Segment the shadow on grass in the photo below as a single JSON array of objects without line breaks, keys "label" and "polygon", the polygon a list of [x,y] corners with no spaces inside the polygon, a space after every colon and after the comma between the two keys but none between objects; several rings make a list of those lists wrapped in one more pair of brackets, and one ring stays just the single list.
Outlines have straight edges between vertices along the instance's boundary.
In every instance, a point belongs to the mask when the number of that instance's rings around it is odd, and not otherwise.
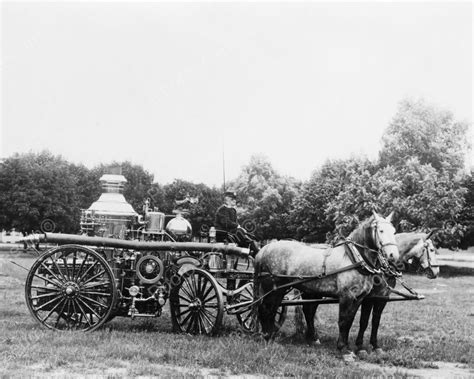
[{"label": "shadow on grass", "polygon": [[474,276],[474,268],[468,267],[461,267],[445,266],[441,266],[440,269],[440,277],[445,277],[447,278],[461,276]]}]

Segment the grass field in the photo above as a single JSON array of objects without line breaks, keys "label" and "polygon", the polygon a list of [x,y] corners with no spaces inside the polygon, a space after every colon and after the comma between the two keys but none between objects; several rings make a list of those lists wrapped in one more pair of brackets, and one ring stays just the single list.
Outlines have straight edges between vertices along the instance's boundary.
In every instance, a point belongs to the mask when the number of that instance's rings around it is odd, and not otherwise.
[{"label": "grass field", "polygon": [[[24,301],[23,288],[26,271],[10,263],[10,259],[28,268],[32,261],[17,254],[8,256],[4,254],[0,256],[0,376],[26,377],[30,376],[59,377],[90,376],[119,377],[142,376],[178,376],[243,375],[361,377],[390,375],[394,377],[425,376],[441,376],[474,377],[474,364],[472,355],[474,322],[474,276],[463,275],[451,276],[446,274],[435,280],[429,280],[420,276],[407,275],[405,280],[427,298],[422,301],[391,303],[386,308],[379,333],[381,343],[386,352],[379,357],[372,352],[366,360],[347,365],[336,354],[337,324],[337,305],[322,305],[319,310],[321,345],[308,346],[295,331],[291,308],[288,318],[275,342],[265,343],[260,337],[241,334],[235,318],[226,315],[224,328],[219,336],[211,337],[172,334],[168,308],[160,319],[132,321],[122,318],[115,319],[100,330],[91,333],[55,332],[42,329],[29,314]],[[351,340],[353,342],[357,328],[353,327]]]}]

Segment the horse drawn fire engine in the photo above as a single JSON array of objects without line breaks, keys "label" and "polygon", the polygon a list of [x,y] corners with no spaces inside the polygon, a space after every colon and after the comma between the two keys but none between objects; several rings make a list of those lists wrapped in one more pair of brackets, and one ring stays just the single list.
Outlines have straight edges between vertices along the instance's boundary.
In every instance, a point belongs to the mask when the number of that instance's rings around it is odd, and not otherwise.
[{"label": "horse drawn fire engine", "polygon": [[[249,254],[249,249],[226,243],[216,243],[214,228],[193,238],[191,224],[179,213],[168,220],[165,214],[145,208],[144,217],[138,215],[122,195],[125,178],[121,175],[104,175],[101,179],[104,191],[99,199],[81,214],[81,235],[50,233],[37,234],[26,237],[25,242],[45,242],[57,245],[39,256],[29,271],[25,288],[27,306],[35,319],[49,329],[92,331],[117,316],[136,318],[161,316],[164,305],[168,302],[174,330],[194,334],[212,334],[219,330],[225,313],[236,316],[244,330],[252,332],[258,330],[260,322],[263,334],[271,336],[285,321],[287,305],[303,305],[309,333],[314,333],[311,320],[318,304],[339,303],[342,318],[349,316],[349,321],[342,320],[340,330],[343,346],[347,346],[347,335],[355,312],[365,298],[380,301],[414,300],[424,298],[408,288],[411,293],[405,294],[390,289],[391,284],[383,285],[380,291],[375,291],[374,277],[386,282],[397,275],[388,263],[388,257],[397,258],[399,253],[390,220],[375,214],[358,227],[349,238],[330,249],[311,249],[295,242],[283,241],[268,245],[260,250],[255,261]],[[421,244],[411,245],[407,256],[418,258],[422,265],[426,262],[431,270],[437,267],[432,254],[426,249],[425,236]],[[302,296],[288,297],[293,289],[301,290]],[[389,297],[390,291],[401,296]]]}]

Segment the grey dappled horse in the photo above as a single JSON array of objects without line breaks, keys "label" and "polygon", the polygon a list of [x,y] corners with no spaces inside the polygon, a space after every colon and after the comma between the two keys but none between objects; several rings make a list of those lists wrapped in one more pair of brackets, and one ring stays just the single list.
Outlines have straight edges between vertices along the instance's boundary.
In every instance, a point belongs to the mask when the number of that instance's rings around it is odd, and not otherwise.
[{"label": "grey dappled horse", "polygon": [[[400,268],[405,264],[412,261],[422,269],[424,273],[429,279],[433,279],[437,277],[439,273],[439,266],[436,259],[436,250],[430,237],[432,233],[413,233],[397,233],[395,237],[399,248],[400,258],[396,268]],[[382,313],[387,303],[386,300],[378,298],[371,299],[366,297],[362,303],[361,311],[359,332],[356,341],[357,350],[361,356],[365,355],[366,351],[363,347],[363,337],[368,325],[371,312],[372,314],[372,324],[370,342],[375,352],[380,353],[383,351],[378,344],[378,330]],[[380,296],[385,297],[390,295],[390,288],[395,287],[396,282],[395,277],[385,276],[375,284],[373,289],[369,296]]]},{"label": "grey dappled horse", "polygon": [[[395,239],[395,230],[390,221],[392,214],[385,218],[374,212],[372,216],[360,224],[350,235],[347,241],[329,249],[315,249],[301,243],[292,241],[280,241],[269,244],[260,250],[255,259],[255,268],[254,285],[256,299],[264,296],[258,306],[259,319],[262,326],[262,332],[266,338],[272,338],[274,334],[274,320],[276,311],[288,289],[280,286],[285,286],[298,289],[304,298],[334,297],[339,299],[339,336],[337,344],[338,349],[345,354],[352,355],[348,347],[348,337],[356,312],[363,300],[373,289],[373,272],[354,265],[353,259],[349,255],[353,253],[347,251],[351,244],[367,265],[376,268],[384,258],[396,260],[400,257]],[[313,277],[315,279],[292,285],[299,277]],[[312,328],[314,334],[314,327],[312,322],[307,326]],[[313,306],[312,321],[316,307]]]}]

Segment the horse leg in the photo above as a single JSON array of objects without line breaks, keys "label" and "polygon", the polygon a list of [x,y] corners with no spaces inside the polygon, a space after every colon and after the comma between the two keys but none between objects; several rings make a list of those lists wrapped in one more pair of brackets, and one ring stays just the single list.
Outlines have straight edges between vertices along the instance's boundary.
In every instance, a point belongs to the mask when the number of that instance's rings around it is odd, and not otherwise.
[{"label": "horse leg", "polygon": [[360,355],[365,355],[366,351],[363,347],[363,340],[364,334],[368,326],[370,316],[374,304],[373,300],[365,299],[362,302],[360,319],[359,326],[359,331],[356,340],[356,344],[357,350]]},{"label": "horse leg", "polygon": [[[308,343],[313,343],[320,344],[319,339],[317,331],[314,326],[314,320],[317,309],[319,304],[303,304],[303,311],[305,318],[307,326],[305,337]],[[303,299],[317,299],[321,296],[315,296],[307,295],[303,293],[302,296]]]},{"label": "horse leg", "polygon": [[337,347],[344,355],[353,354],[350,350],[348,344],[348,340],[350,329],[352,325],[357,311],[363,299],[355,299],[352,297],[341,297],[339,303],[339,337],[337,343]]},{"label": "horse leg", "polygon": [[262,328],[262,333],[265,339],[269,340],[273,338],[276,332],[275,327],[275,318],[277,310],[281,303],[285,294],[285,291],[276,291],[262,300],[258,307],[258,314],[259,318]]},{"label": "horse leg", "polygon": [[382,313],[387,303],[386,301],[378,301],[374,303],[372,319],[372,323],[370,343],[376,353],[381,353],[382,349],[378,346],[378,331],[380,323]]}]

